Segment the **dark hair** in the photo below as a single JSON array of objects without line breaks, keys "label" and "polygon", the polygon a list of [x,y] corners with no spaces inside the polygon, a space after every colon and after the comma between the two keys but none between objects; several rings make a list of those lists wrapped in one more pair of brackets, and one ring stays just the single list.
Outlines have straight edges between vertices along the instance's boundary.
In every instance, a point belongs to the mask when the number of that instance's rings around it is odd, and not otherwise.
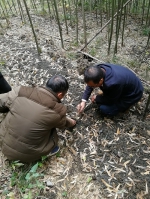
[{"label": "dark hair", "polygon": [[91,66],[86,69],[84,75],[84,80],[87,84],[90,80],[91,81],[96,84],[99,83],[99,82],[104,76],[103,70],[101,68],[99,64],[97,65]]},{"label": "dark hair", "polygon": [[66,92],[68,90],[69,86],[68,82],[65,77],[64,77],[60,75],[56,75],[52,77],[47,81],[46,86],[47,88],[52,90],[52,91],[56,93],[59,92]]}]

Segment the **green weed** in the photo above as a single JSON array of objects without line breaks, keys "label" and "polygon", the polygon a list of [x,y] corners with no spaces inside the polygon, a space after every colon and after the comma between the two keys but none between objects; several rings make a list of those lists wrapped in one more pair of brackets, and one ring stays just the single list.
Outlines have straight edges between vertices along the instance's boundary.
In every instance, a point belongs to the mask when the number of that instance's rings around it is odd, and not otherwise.
[{"label": "green weed", "polygon": [[88,177],[87,183],[88,182],[89,184],[92,180],[92,177]]},{"label": "green weed", "polygon": [[91,48],[89,52],[89,54],[93,56],[93,58],[96,54],[96,49],[95,48]]},{"label": "green weed", "polygon": [[144,26],[142,30],[142,34],[145,36],[148,36],[150,32],[150,27]]},{"label": "green weed", "polygon": [[62,194],[63,197],[67,197],[67,192],[65,190]]},{"label": "green weed", "polygon": [[[38,195],[43,188],[44,190],[44,183],[40,180],[43,176],[44,175],[37,171],[39,167],[43,166],[42,162],[37,162],[36,164],[27,166],[27,165],[24,164],[19,162],[20,161],[15,161],[10,164],[10,165],[12,169],[12,173],[10,181],[11,186],[13,187],[15,186],[16,191],[21,193],[23,199],[32,199],[36,192],[37,197]],[[11,195],[13,193],[10,192],[7,196]]]}]

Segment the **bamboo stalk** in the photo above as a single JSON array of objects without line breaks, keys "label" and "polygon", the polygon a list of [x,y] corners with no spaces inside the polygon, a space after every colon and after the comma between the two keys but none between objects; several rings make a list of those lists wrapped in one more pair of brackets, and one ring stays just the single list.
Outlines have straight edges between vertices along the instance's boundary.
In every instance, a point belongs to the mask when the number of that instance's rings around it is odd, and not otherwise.
[{"label": "bamboo stalk", "polygon": [[70,25],[72,28],[72,18],[71,7],[70,0],[68,0],[69,8],[70,20]]},{"label": "bamboo stalk", "polygon": [[34,3],[36,3],[32,0],[30,0],[31,7],[36,10],[36,7]]},{"label": "bamboo stalk", "polygon": [[7,15],[8,18],[9,14],[7,9],[5,0],[2,0],[3,5],[5,9],[5,11]]},{"label": "bamboo stalk", "polygon": [[150,0],[149,0],[148,9],[146,19],[146,26],[148,23],[149,16],[150,6]]},{"label": "bamboo stalk", "polygon": [[9,0],[7,0],[7,3],[9,7],[9,12],[10,10],[13,15],[13,11],[10,5],[10,4]]},{"label": "bamboo stalk", "polygon": [[66,6],[64,0],[62,0],[63,7],[64,17],[66,29],[66,34],[68,34],[68,26],[66,16]]},{"label": "bamboo stalk", "polygon": [[78,46],[78,0],[76,0],[75,4],[75,8],[76,22],[76,40]]},{"label": "bamboo stalk", "polygon": [[[116,34],[116,39],[114,51],[115,55],[117,52],[117,47],[119,35],[119,33],[121,22],[122,16],[123,4],[123,0],[118,0],[118,11],[120,14],[117,15],[117,19]],[[121,7],[121,11],[120,8],[120,6]],[[120,12],[119,11],[120,9]]]},{"label": "bamboo stalk", "polygon": [[98,13],[97,4],[97,0],[95,0],[95,4],[96,10],[95,8],[96,13],[95,11],[96,17],[96,21],[98,25]]},{"label": "bamboo stalk", "polygon": [[150,90],[148,93],[148,97],[146,105],[143,116],[143,121],[145,118],[148,107],[150,103]]},{"label": "bamboo stalk", "polygon": [[84,36],[84,41],[86,46],[87,46],[87,42],[86,29],[86,23],[85,18],[84,5],[84,1],[82,0],[82,12],[83,22]]},{"label": "bamboo stalk", "polygon": [[18,15],[18,13],[15,5],[14,0],[12,0],[12,4],[14,8],[17,15]]},{"label": "bamboo stalk", "polygon": [[6,20],[8,27],[9,25],[9,21],[6,14],[5,13],[4,9],[1,3],[1,0],[0,3],[0,7],[2,8],[2,12],[4,16],[4,17]]},{"label": "bamboo stalk", "polygon": [[23,0],[26,10],[30,23],[32,30],[34,36],[37,49],[38,55],[40,55],[41,51],[41,49],[38,44],[37,37],[35,33],[33,25],[29,11],[27,5],[26,0]]},{"label": "bamboo stalk", "polygon": [[[91,40],[92,42],[94,38],[95,39],[96,36],[100,34],[105,27],[112,21],[112,18],[109,20],[108,20],[106,24],[96,33],[94,37],[90,39],[87,43],[87,45],[84,45],[81,50],[82,51],[90,42],[91,44]],[[133,0],[128,0],[123,6],[123,8],[130,2]],[[116,17],[118,13],[114,13],[116,14],[112,17],[114,18]],[[119,10],[119,12],[120,12],[120,11]]]},{"label": "bamboo stalk", "polygon": [[[110,52],[110,48],[112,39],[113,31],[114,22],[114,18],[113,15],[114,17],[114,12],[115,4],[114,0],[112,0],[112,17],[111,24],[110,35],[108,43],[108,55]],[[118,12],[117,15],[118,17]]]},{"label": "bamboo stalk", "polygon": [[3,30],[3,27],[1,23],[0,22],[0,26]]},{"label": "bamboo stalk", "polygon": [[150,31],[149,33],[147,43],[146,47],[147,46],[148,48],[150,41]]},{"label": "bamboo stalk", "polygon": [[[124,14],[123,21],[122,34],[122,40],[121,38],[122,42],[121,40],[121,46],[123,46],[124,32],[126,20],[126,15],[127,7],[124,7]],[[124,1],[125,1],[126,0],[124,0]]]},{"label": "bamboo stalk", "polygon": [[143,0],[142,9],[142,25],[143,23],[144,19],[144,15],[145,9],[144,11],[145,4],[145,0]]},{"label": "bamboo stalk", "polygon": [[58,13],[56,0],[53,0],[54,4],[54,7],[56,12],[56,16],[58,24],[59,30],[61,41],[62,48],[64,49],[63,39],[62,34],[62,29],[60,24],[59,15]]},{"label": "bamboo stalk", "polygon": [[50,4],[48,0],[47,0],[48,10],[50,18],[51,21],[51,13]]},{"label": "bamboo stalk", "polygon": [[22,7],[20,1],[21,0],[17,0],[19,10],[21,19],[23,24],[24,22],[25,24],[25,20]]}]

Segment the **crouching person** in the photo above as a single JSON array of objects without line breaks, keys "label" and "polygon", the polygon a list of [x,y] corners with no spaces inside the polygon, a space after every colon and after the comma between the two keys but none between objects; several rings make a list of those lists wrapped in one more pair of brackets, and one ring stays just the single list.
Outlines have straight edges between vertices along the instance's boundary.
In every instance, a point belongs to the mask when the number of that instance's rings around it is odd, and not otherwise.
[{"label": "crouching person", "polygon": [[68,90],[69,86],[67,80],[63,76],[57,75],[49,79],[46,84],[46,87],[30,87],[22,86],[18,87],[11,91],[7,93],[0,95],[0,110],[7,107],[9,110],[5,118],[1,123],[0,128],[0,142],[3,154],[10,160],[19,160],[22,162],[32,162],[37,160],[41,158],[41,156],[48,155],[52,155],[59,151],[59,147],[57,146],[58,138],[56,128],[73,127],[76,123],[76,121],[70,118],[66,117],[66,107],[61,103],[61,99],[64,97]]}]

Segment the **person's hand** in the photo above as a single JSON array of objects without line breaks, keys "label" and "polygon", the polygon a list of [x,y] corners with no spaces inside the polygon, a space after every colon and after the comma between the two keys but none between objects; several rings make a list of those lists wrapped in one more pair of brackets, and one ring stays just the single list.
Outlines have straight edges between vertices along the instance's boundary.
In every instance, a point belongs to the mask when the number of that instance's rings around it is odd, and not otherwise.
[{"label": "person's hand", "polygon": [[83,101],[79,104],[78,104],[76,108],[77,108],[78,112],[79,113],[83,112],[84,109],[86,105],[86,102]]},{"label": "person's hand", "polygon": [[76,121],[74,119],[70,119],[70,120],[72,124],[71,128],[72,127],[76,125]]},{"label": "person's hand", "polygon": [[94,103],[96,102],[96,95],[94,95],[90,98],[93,104]]},{"label": "person's hand", "polygon": [[67,120],[69,123],[68,127],[74,127],[76,125],[76,121],[75,120],[68,117],[67,116]]}]

